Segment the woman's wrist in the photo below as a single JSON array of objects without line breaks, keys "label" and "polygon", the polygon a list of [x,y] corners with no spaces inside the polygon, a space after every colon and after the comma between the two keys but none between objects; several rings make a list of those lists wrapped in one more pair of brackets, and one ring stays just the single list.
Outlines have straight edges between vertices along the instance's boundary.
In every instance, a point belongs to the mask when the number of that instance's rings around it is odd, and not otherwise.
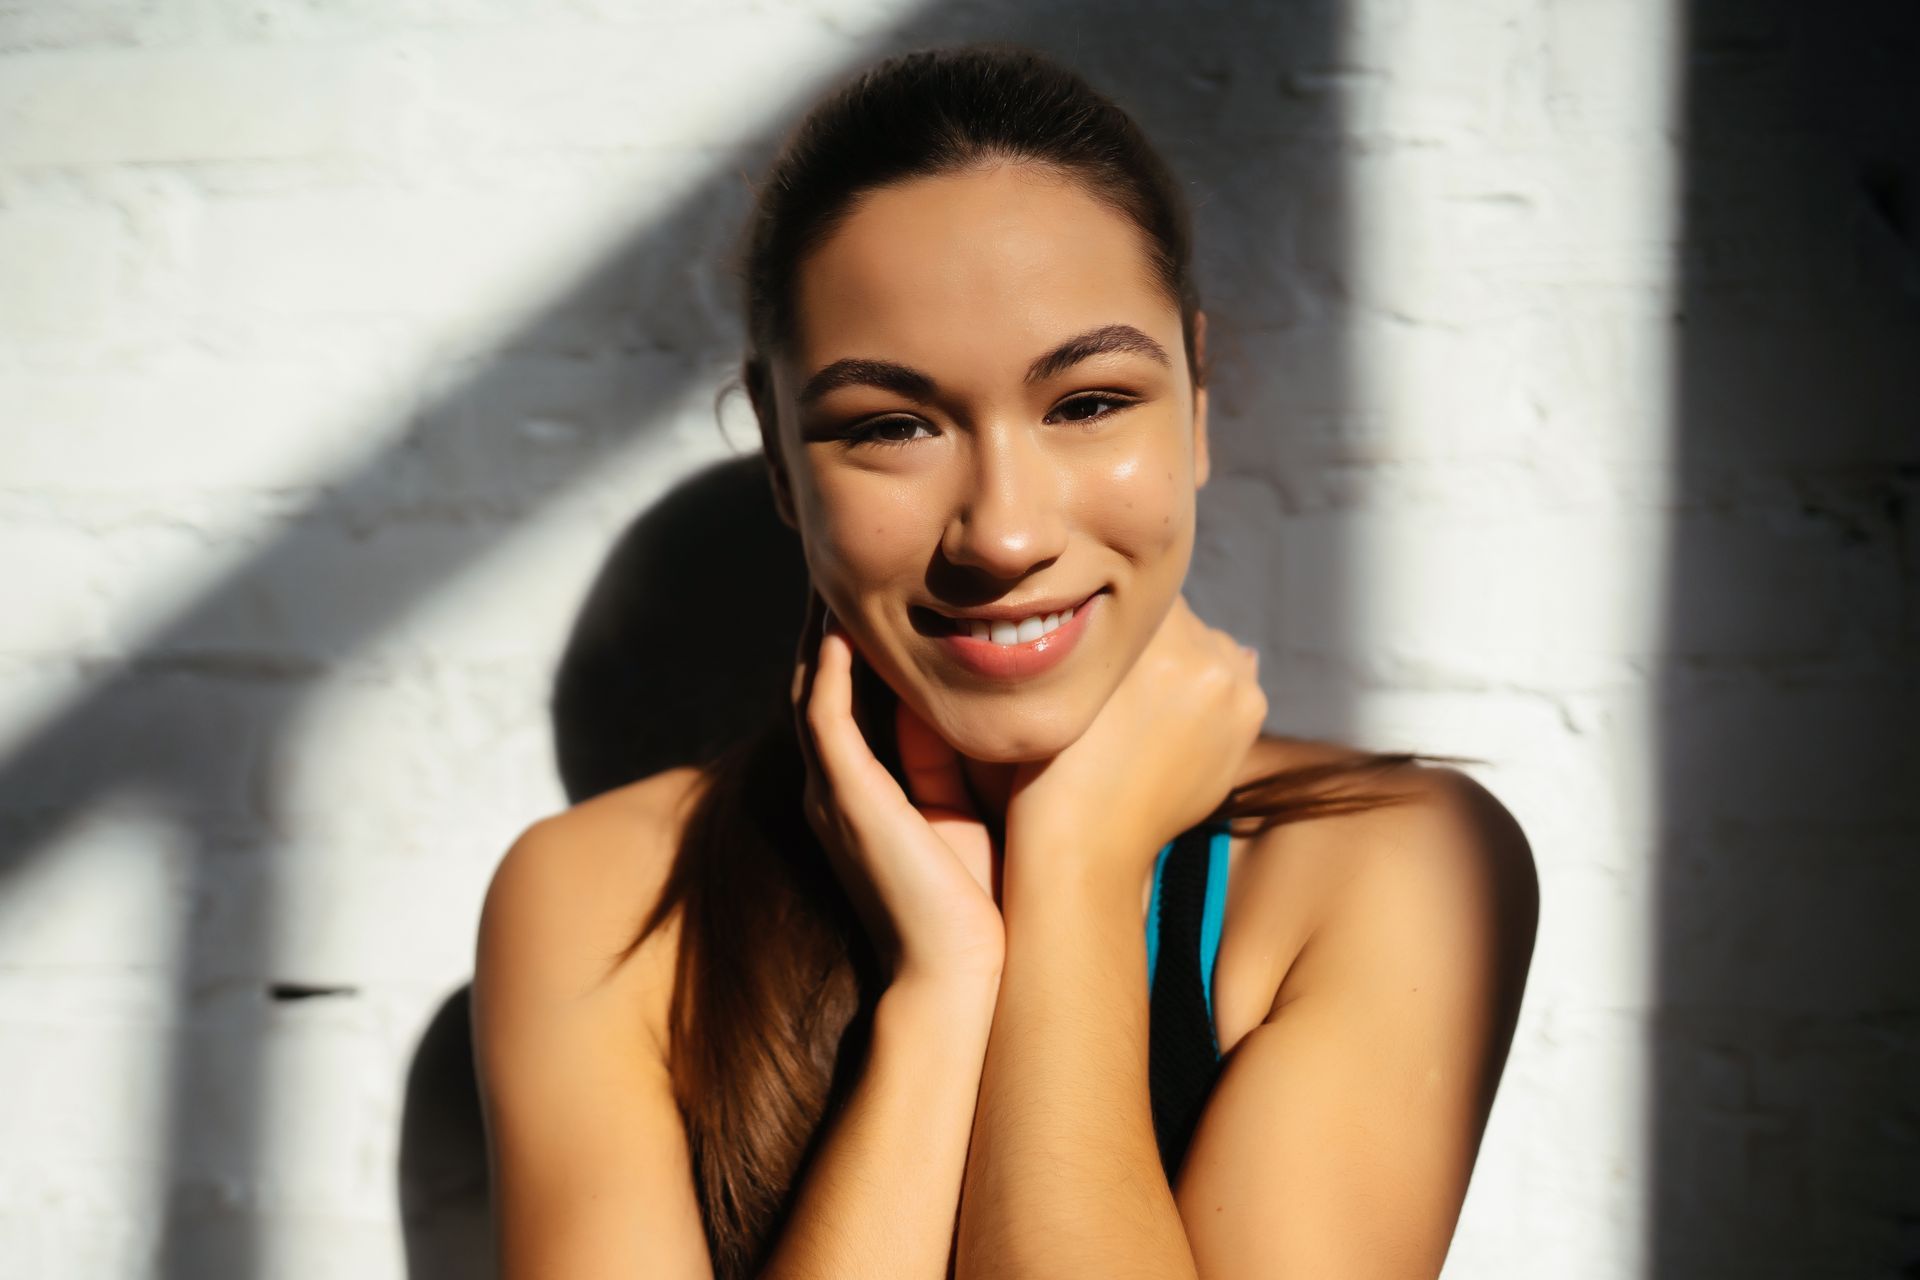
[{"label": "woman's wrist", "polygon": [[880,999],[881,1006],[930,1011],[948,1019],[979,1016],[990,1022],[998,996],[1001,970],[998,966],[975,969],[932,971],[904,967],[893,975]]},{"label": "woman's wrist", "polygon": [[1018,815],[1009,818],[1003,874],[1039,875],[1097,882],[1104,879],[1128,880],[1138,864],[1149,862],[1159,846],[1142,834],[1148,825],[1119,815],[1116,806],[1100,816],[1065,820]]},{"label": "woman's wrist", "polygon": [[1142,887],[1151,871],[1156,847],[1148,848],[1138,837],[1116,838],[1082,830],[1049,835],[1036,831],[1016,841],[1010,837],[1003,873],[1003,913],[1011,928],[1015,920],[1030,921],[1037,913],[1044,916],[1058,906],[1074,911],[1114,912],[1124,915],[1137,910]]}]

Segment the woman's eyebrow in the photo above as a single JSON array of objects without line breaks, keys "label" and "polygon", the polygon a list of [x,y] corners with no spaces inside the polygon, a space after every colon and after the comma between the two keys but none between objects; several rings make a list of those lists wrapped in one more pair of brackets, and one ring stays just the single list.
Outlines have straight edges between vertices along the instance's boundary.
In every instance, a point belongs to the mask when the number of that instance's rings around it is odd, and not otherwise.
[{"label": "woman's eyebrow", "polygon": [[1171,359],[1161,344],[1136,327],[1126,324],[1111,324],[1088,330],[1067,340],[1033,362],[1024,379],[1028,385],[1037,384],[1092,356],[1112,352],[1137,352],[1149,356],[1164,366],[1171,367]]},{"label": "woman's eyebrow", "polygon": [[[834,389],[854,385],[874,386],[922,403],[930,402],[937,394],[937,384],[930,374],[893,361],[854,357],[834,361],[811,376],[798,393],[798,404],[803,410]],[[1030,366],[1024,380],[1029,386],[1043,381],[1095,355],[1113,352],[1139,352],[1170,368],[1172,362],[1163,345],[1133,325],[1116,323],[1097,327],[1071,337],[1036,359]]]},{"label": "woman's eyebrow", "polygon": [[866,385],[894,392],[906,398],[925,404],[934,398],[938,388],[930,376],[909,366],[889,361],[864,358],[843,358],[826,366],[809,378],[797,395],[798,406],[803,410],[828,393],[843,386]]}]

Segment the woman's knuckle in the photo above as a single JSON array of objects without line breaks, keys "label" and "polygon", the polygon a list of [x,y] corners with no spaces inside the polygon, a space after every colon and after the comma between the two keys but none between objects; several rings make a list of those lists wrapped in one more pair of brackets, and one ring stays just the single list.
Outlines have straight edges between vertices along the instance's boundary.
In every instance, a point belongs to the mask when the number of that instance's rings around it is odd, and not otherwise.
[{"label": "woman's knuckle", "polygon": [[805,708],[804,713],[807,725],[817,738],[825,733],[832,724],[832,712],[816,697],[809,700]]}]

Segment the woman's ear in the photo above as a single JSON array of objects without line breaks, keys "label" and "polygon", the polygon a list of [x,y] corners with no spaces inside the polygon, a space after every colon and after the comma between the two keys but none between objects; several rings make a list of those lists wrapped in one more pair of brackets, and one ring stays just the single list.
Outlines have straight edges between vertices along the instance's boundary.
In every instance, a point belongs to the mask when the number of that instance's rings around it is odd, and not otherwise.
[{"label": "woman's ear", "polygon": [[1202,311],[1195,311],[1195,345],[1194,436],[1193,440],[1195,485],[1197,489],[1206,485],[1210,472],[1210,458],[1207,425],[1208,396],[1206,384],[1211,379],[1207,376],[1206,339],[1206,314]]},{"label": "woman's ear", "polygon": [[790,479],[776,442],[769,444],[763,439],[763,460],[766,467],[776,513],[784,524],[798,532],[798,524],[794,509]]},{"label": "woman's ear", "polygon": [[766,466],[776,512],[782,521],[791,528],[798,529],[792,497],[791,482],[777,430],[777,413],[770,386],[770,370],[763,360],[748,359],[743,365],[742,376],[758,426],[763,448],[763,459]]},{"label": "woman's ear", "polygon": [[790,483],[783,464],[772,455],[767,455],[766,459],[770,484],[776,512],[783,523],[797,532],[798,526],[793,507]]}]

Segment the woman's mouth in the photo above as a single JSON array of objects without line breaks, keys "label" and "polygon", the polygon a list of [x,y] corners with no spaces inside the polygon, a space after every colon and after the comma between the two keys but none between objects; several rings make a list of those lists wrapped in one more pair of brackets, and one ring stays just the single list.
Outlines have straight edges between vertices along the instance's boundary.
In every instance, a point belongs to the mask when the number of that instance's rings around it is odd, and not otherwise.
[{"label": "woman's mouth", "polygon": [[999,679],[1023,679],[1057,666],[1072,650],[1098,610],[1104,589],[1076,603],[1054,611],[1034,613],[1021,618],[999,618],[957,617],[919,608],[924,634],[932,635],[945,653],[959,665],[979,675]]}]

